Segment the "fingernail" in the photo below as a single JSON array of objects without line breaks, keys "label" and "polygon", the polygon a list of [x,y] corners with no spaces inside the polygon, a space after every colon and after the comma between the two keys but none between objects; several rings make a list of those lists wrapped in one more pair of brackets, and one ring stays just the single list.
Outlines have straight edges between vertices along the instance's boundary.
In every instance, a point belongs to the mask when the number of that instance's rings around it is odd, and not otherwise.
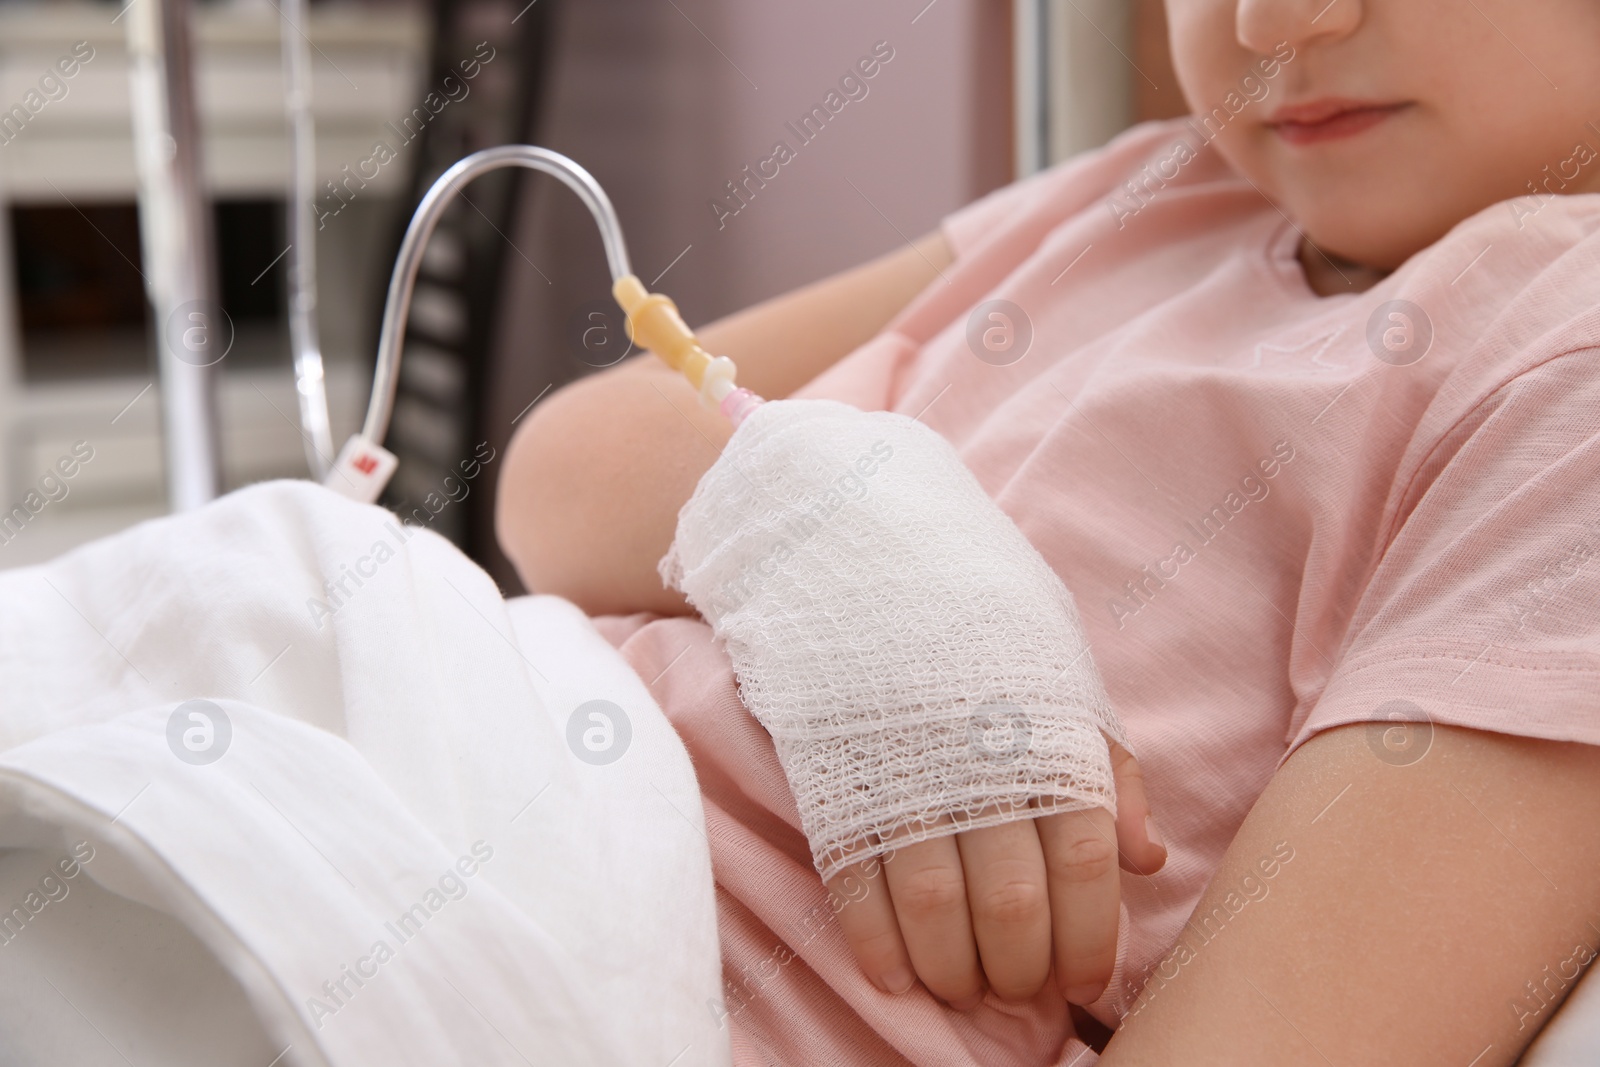
[{"label": "fingernail", "polygon": [[910,990],[916,981],[915,977],[908,969],[900,968],[883,975],[882,986],[886,992],[898,996]]},{"label": "fingernail", "polygon": [[957,1010],[962,1012],[966,1012],[970,1011],[979,1005],[983,999],[983,992],[979,991],[966,998],[950,1001],[951,1006]]},{"label": "fingernail", "polygon": [[1165,851],[1166,845],[1163,837],[1156,823],[1153,815],[1148,815],[1145,821],[1145,830],[1148,840],[1154,845]]}]

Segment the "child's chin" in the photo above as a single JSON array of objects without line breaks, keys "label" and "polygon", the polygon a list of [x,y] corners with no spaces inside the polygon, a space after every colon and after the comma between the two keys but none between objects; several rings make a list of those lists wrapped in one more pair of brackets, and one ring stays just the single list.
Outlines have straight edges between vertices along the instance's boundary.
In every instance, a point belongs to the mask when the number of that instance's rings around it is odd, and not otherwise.
[{"label": "child's chin", "polygon": [[1445,235],[1457,220],[1443,218],[1437,204],[1428,209],[1381,198],[1349,198],[1340,193],[1330,202],[1317,202],[1301,213],[1290,212],[1310,242],[1323,253],[1338,260],[1386,273],[1397,268],[1407,260]]}]

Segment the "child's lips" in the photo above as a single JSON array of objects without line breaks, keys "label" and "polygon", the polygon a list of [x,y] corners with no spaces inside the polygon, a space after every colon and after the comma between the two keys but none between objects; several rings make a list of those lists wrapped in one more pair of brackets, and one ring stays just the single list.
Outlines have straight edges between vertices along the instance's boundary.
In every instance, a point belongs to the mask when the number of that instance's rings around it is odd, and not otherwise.
[{"label": "child's lips", "polygon": [[1385,104],[1339,99],[1325,99],[1277,109],[1266,124],[1285,141],[1293,145],[1305,145],[1352,137],[1376,126],[1408,105],[1404,103]]}]

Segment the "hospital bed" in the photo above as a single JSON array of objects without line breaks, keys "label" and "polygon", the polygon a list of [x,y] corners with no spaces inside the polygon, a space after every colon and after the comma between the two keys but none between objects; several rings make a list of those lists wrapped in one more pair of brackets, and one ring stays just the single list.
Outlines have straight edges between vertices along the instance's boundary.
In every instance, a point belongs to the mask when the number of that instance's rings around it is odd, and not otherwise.
[{"label": "hospital bed", "polygon": [[[11,708],[0,750],[0,954],[0,1062],[335,1065],[380,1062],[726,1063],[729,1045],[714,1008],[721,988],[709,861],[698,792],[684,752],[643,684],[571,604],[546,596],[504,601],[485,576],[438,539],[305,483],[277,483],[237,493],[214,507],[134,529],[46,566],[0,575],[0,685]],[[132,12],[143,141],[179,147],[140,158],[157,311],[209,301],[206,239],[199,215],[182,0],[140,0]],[[478,172],[504,166],[534,166],[565,179],[599,218],[614,278],[629,274],[616,220],[598,187],[549,152],[511,145],[465,160],[425,197],[393,275],[371,405],[362,433],[333,459],[314,334],[303,316],[296,328],[296,370],[313,467],[346,496],[374,500],[395,461],[383,448],[415,267],[444,200]],[[211,500],[219,484],[208,359],[202,345],[195,359],[161,356],[172,504],[181,513]],[[1522,1062],[1538,1067],[1600,1062],[1600,982],[1583,981]],[[172,708],[167,692],[216,693]]]}]

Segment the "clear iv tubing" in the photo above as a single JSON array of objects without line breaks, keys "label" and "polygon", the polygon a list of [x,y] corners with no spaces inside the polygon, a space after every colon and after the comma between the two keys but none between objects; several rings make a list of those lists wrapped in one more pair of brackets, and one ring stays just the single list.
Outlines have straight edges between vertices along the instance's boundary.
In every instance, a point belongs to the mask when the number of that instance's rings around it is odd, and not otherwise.
[{"label": "clear iv tubing", "polygon": [[383,441],[392,414],[406,324],[417,275],[427,242],[457,188],[486,172],[516,165],[552,175],[574,191],[593,215],[600,232],[613,285],[613,294],[627,315],[630,335],[688,378],[704,400],[736,424],[763,401],[750,391],[734,386],[734,364],[725,357],[712,357],[701,348],[667,297],[649,293],[632,272],[619,221],[608,196],[589,172],[566,156],[534,145],[508,145],[481,150],[458,161],[434,182],[415,211],[404,238],[390,280],[379,339],[373,389],[361,436],[375,444]]},{"label": "clear iv tubing", "polygon": [[373,443],[383,441],[393,408],[405,327],[419,267],[429,238],[458,187],[487,172],[506,167],[521,166],[555,176],[575,192],[593,214],[600,231],[612,280],[631,274],[628,255],[616,213],[604,190],[585,169],[561,154],[529,145],[505,145],[479,151],[456,162],[432,185],[414,213],[402,243],[390,281],[381,328],[372,396],[361,434]]},{"label": "clear iv tubing", "polygon": [[282,7],[281,47],[289,144],[290,177],[287,216],[290,246],[287,251],[288,315],[298,405],[308,464],[318,480],[326,478],[333,459],[333,447],[324,366],[317,326],[316,234],[312,210],[315,197],[315,128],[311,111],[310,43],[302,28],[306,20],[307,0],[284,0]]}]

